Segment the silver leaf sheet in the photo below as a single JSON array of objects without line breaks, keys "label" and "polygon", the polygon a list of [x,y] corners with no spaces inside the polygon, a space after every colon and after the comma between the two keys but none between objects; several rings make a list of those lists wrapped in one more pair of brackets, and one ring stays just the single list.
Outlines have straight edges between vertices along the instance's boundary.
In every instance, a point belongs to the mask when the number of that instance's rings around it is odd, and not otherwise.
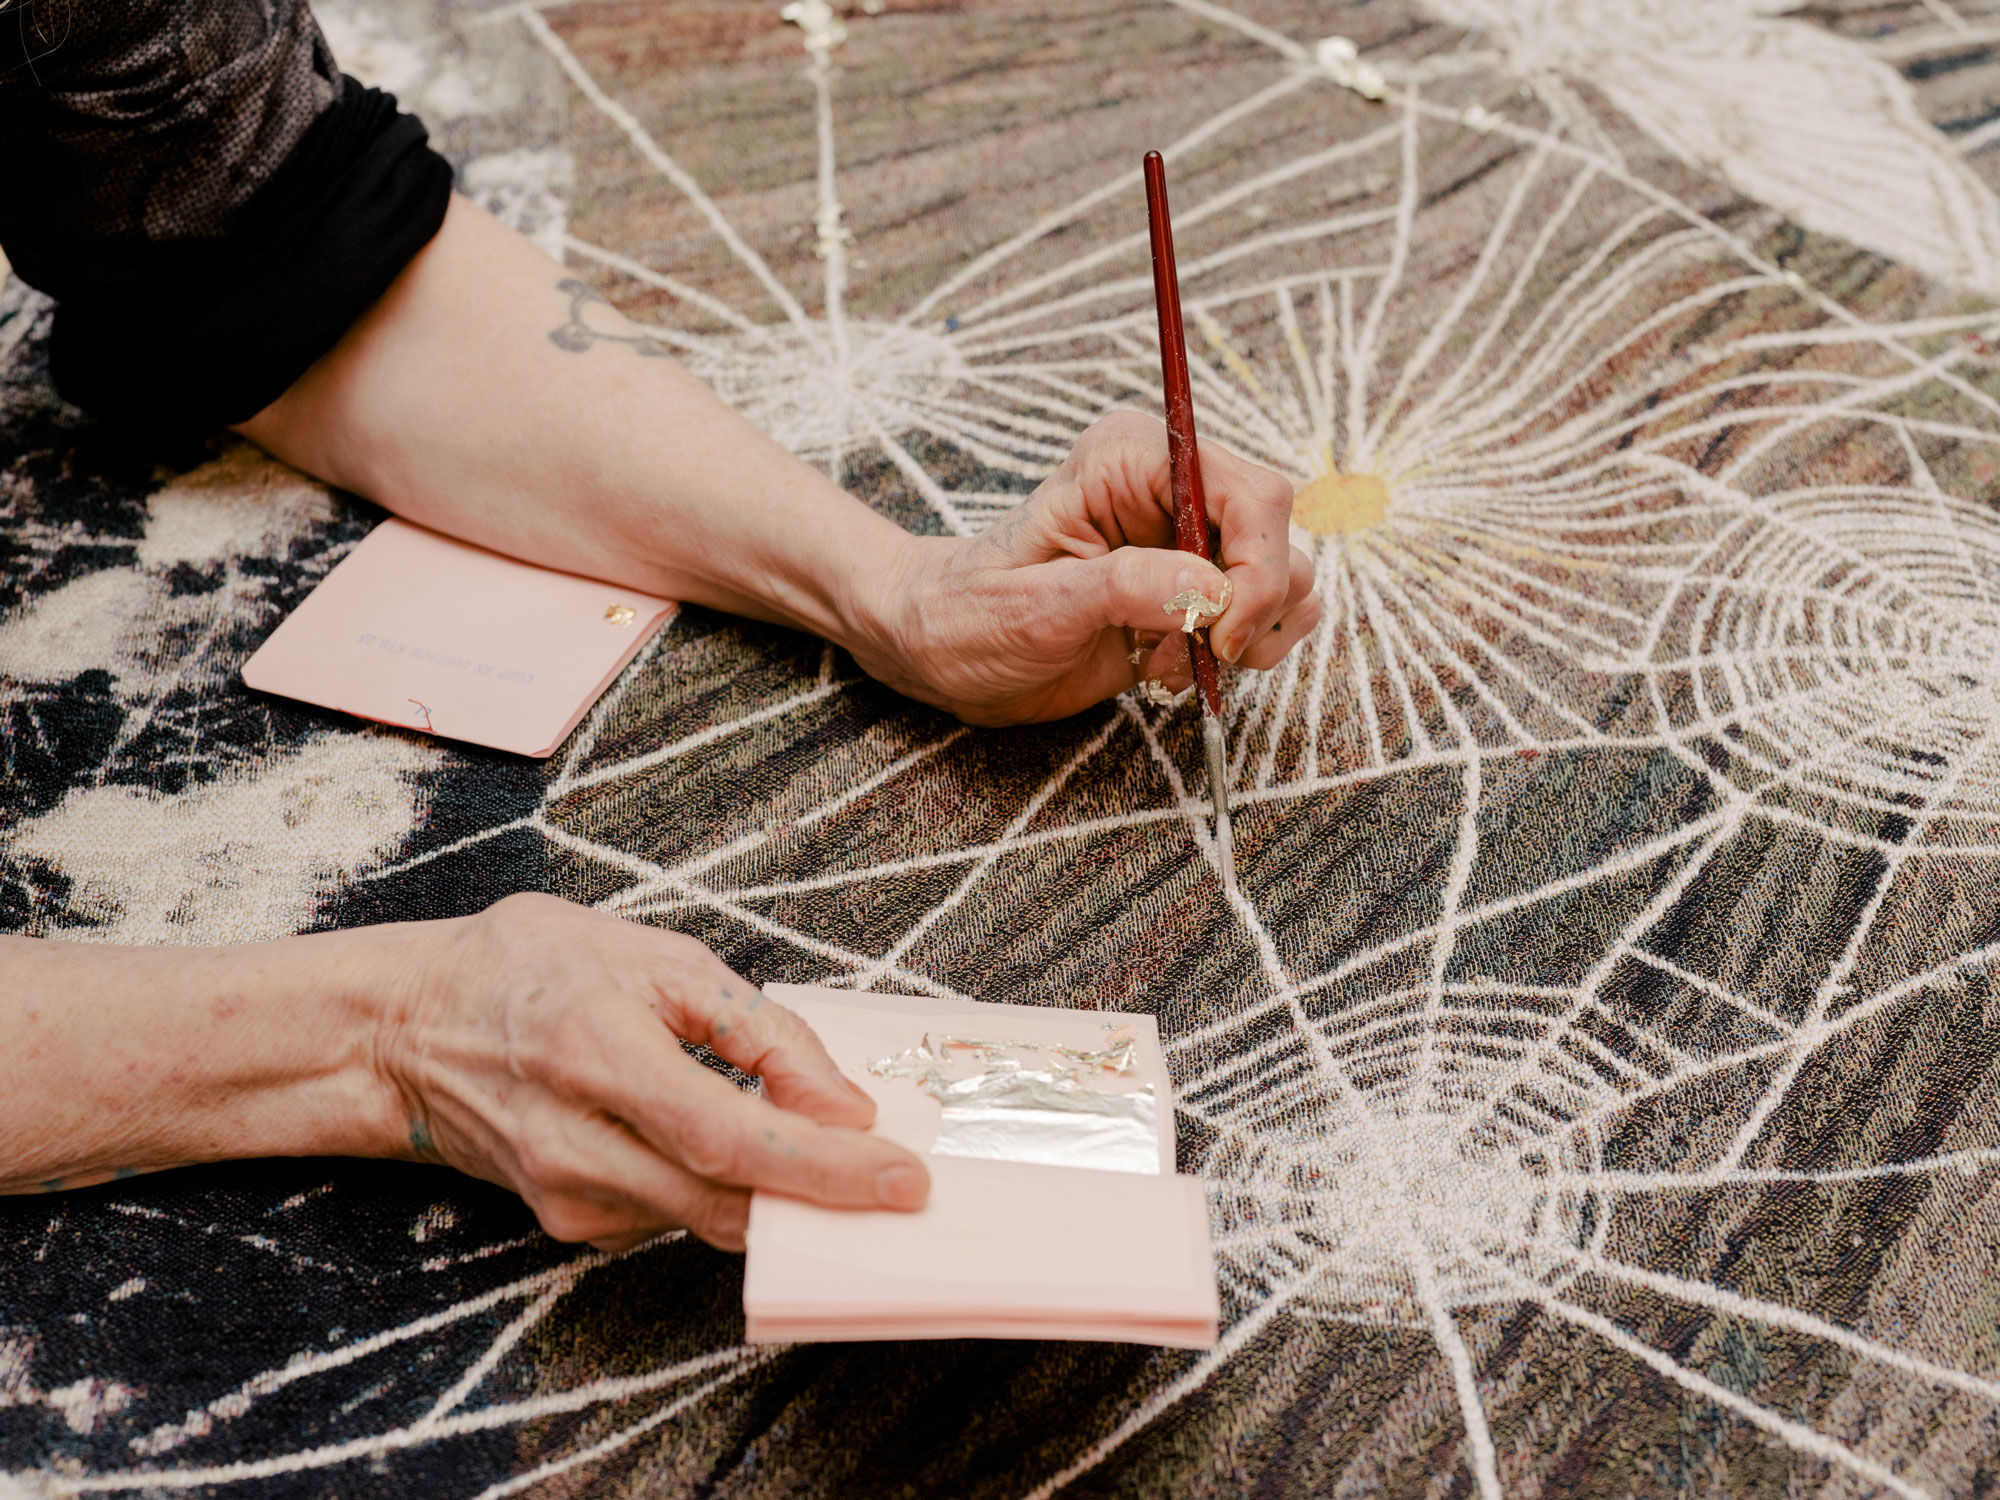
[{"label": "silver leaf sheet", "polygon": [[934,1150],[939,1155],[1007,1160],[1158,1175],[1159,1167],[1156,1100],[1150,1086],[1131,1093],[1112,1093],[1089,1089],[1048,1072],[1006,1069],[1003,1065],[948,1085],[943,1092],[940,1131]]},{"label": "silver leaf sheet", "polygon": [[[1131,1070],[1134,1048],[1128,1028],[1111,1032],[1102,1050],[952,1036],[924,1038],[922,1045],[869,1064],[877,1076],[910,1078],[943,1106],[934,1154],[1159,1175],[1157,1103],[1151,1085],[1132,1092],[1113,1092],[1085,1087],[1081,1079]],[[950,1078],[954,1048],[979,1060],[979,1070],[961,1078]],[[1038,1053],[1049,1060],[1043,1068],[1029,1068],[1010,1053]]]}]

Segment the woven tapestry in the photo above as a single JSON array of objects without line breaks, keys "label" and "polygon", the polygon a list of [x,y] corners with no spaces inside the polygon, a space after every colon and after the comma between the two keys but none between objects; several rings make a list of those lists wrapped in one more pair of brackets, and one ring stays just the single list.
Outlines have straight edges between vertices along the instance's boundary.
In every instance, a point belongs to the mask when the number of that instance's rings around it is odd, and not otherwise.
[{"label": "woven tapestry", "polygon": [[1205,1179],[1226,1317],[1212,1352],[1014,1341],[746,1346],[739,1259],[676,1236],[615,1258],[552,1242],[512,1196],[437,1168],[344,1160],[232,1163],[0,1202],[0,1495],[788,1497],[1986,1495],[2000,1476],[2000,10],[1961,0],[1228,0],[711,0],[327,1],[318,10],[340,64],[423,116],[469,194],[526,232],[785,445],[912,530],[969,536],[1019,502],[1104,412],[1161,403],[1139,154],[1167,155],[1201,435],[1286,474],[1325,608],[1322,626],[1276,670],[1225,678],[1240,888],[1224,892],[1209,829],[1196,709],[1125,696],[1059,724],[984,731],[897,697],[816,639],[686,608],[546,764],[464,749],[249,693],[241,661],[383,514],[232,442],[158,452],[87,420],[47,381],[48,302],[9,280],[0,305],[0,928],[74,942],[211,943],[468,912],[528,888],[699,937],[752,980],[1155,1014],[1173,1071],[1180,1169]]}]

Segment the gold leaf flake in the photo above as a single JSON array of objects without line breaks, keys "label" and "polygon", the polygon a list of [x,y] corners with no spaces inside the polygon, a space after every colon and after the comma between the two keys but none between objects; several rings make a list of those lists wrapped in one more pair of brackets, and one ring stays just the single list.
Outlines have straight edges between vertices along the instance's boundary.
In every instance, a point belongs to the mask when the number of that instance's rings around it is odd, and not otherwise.
[{"label": "gold leaf flake", "polygon": [[1212,601],[1195,589],[1186,589],[1165,604],[1162,609],[1169,614],[1184,612],[1183,632],[1191,632],[1206,621],[1220,616],[1227,608],[1233,593],[1233,585],[1230,580],[1224,579],[1221,601]]}]

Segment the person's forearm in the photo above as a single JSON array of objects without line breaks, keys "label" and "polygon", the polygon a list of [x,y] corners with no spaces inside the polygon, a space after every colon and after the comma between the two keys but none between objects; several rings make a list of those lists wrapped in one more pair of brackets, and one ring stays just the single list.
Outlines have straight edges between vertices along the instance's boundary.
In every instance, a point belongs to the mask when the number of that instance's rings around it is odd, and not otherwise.
[{"label": "person's forearm", "polygon": [[0,1192],[57,1190],[185,1163],[266,1155],[413,1155],[397,1091],[383,1083],[376,1057],[404,958],[402,929],[378,929],[224,948],[121,948],[13,937],[0,938],[0,1038],[6,1043],[6,1087],[0,1090]]},{"label": "person's forearm", "polygon": [[527,560],[671,597],[808,629],[848,646],[873,629],[871,599],[858,596],[891,572],[912,539],[755,429],[658,347],[636,340],[632,327],[527,241],[463,200],[454,200],[442,230],[370,312],[278,401],[238,429],[277,456],[424,525]]},{"label": "person's forearm", "polygon": [[[229,948],[117,948],[0,937],[0,1193],[58,1191],[175,1165],[261,1155],[391,1156],[447,1165],[516,1190],[555,1237],[626,1249],[665,1230],[686,1228],[723,1247],[741,1249],[752,1190],[771,1190],[842,1208],[920,1208],[929,1186],[921,1161],[868,1129],[875,1111],[806,1026],[694,941],[536,894],[514,894],[472,917],[380,926]],[[688,1053],[696,1045],[761,1078],[763,1097],[748,1095]]]}]

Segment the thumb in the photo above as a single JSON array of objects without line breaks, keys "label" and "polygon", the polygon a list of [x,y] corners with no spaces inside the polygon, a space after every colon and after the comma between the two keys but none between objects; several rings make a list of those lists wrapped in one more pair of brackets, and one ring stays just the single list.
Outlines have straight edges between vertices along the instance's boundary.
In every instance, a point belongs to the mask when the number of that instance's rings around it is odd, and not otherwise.
[{"label": "thumb", "polygon": [[1227,579],[1219,568],[1193,554],[1168,549],[1130,546],[1067,565],[1068,582],[1060,615],[1069,629],[1081,632],[1127,627],[1154,632],[1179,630],[1185,617],[1182,608],[1169,608],[1169,602],[1191,590],[1212,603],[1221,604],[1226,599]]}]

